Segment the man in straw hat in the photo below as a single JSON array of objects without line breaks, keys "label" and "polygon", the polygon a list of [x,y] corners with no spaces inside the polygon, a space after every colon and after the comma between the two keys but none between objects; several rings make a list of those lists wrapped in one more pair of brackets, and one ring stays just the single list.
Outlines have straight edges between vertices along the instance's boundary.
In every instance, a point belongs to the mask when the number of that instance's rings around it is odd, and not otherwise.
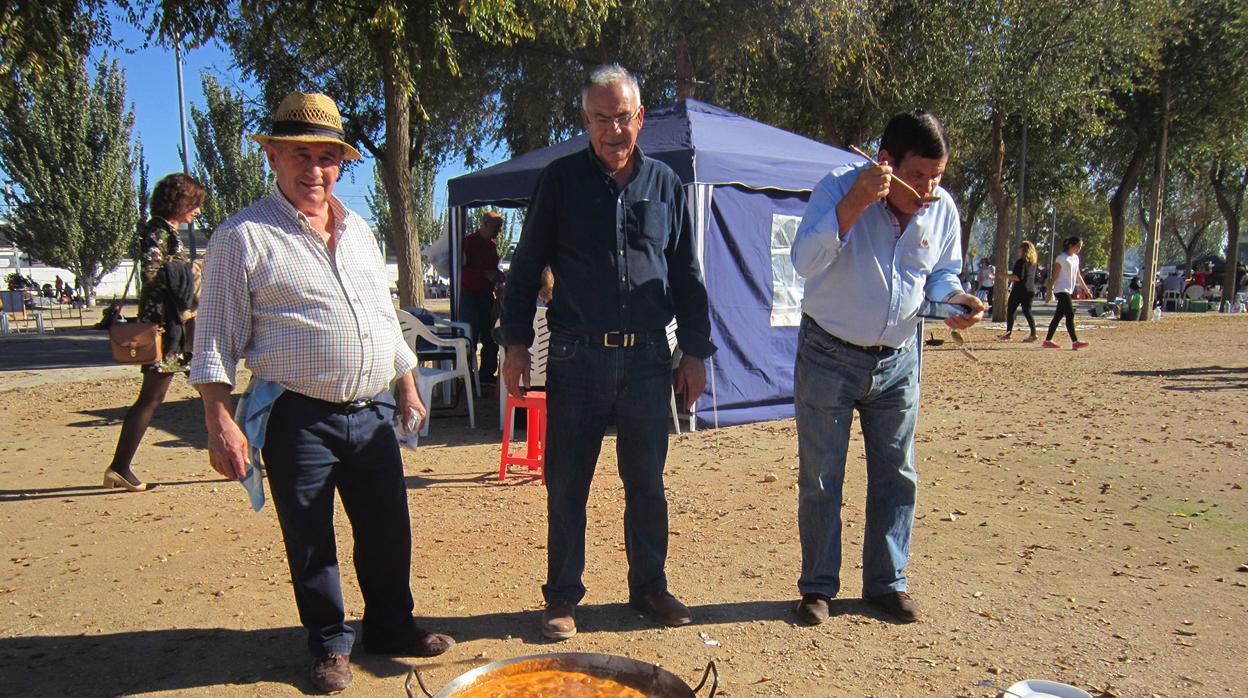
[{"label": "man in straw hat", "polygon": [[[203,396],[211,465],[224,477],[257,482],[255,448],[263,463],[285,542],[298,611],[315,658],[310,679],[320,692],[337,692],[349,685],[354,630],[345,622],[333,528],[335,488],[353,527],[355,569],[365,603],[362,626],[366,652],[433,657],[454,645],[452,638],[423,630],[415,623],[409,582],[411,547],[409,512],[401,459],[392,421],[414,426],[427,415],[411,375],[418,359],[404,341],[394,313],[384,261],[366,222],[332,195],[343,161],[361,157],[345,140],[337,104],[324,95],[293,93],[280,102],[270,134],[253,136],[263,147],[278,184],[269,194],[231,217],[212,235],[205,270],[190,379]],[[245,357],[253,376],[236,422],[229,406],[236,366]],[[250,488],[256,508],[263,503],[263,488]]]}]

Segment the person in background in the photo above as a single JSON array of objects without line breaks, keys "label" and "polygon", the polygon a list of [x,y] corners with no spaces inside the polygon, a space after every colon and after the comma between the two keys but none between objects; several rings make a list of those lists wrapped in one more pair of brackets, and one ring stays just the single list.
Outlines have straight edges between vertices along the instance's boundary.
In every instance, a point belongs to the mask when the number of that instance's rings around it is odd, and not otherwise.
[{"label": "person in background", "polygon": [[1056,298],[1057,306],[1045,340],[1042,345],[1045,348],[1062,348],[1052,340],[1060,323],[1065,320],[1067,330],[1072,342],[1072,350],[1076,350],[1089,346],[1088,342],[1079,340],[1076,331],[1073,298],[1076,288],[1081,288],[1087,294],[1088,289],[1080,270],[1080,259],[1078,254],[1083,246],[1081,240],[1077,235],[1064,239],[1063,250],[1055,259],[1046,290],[1046,301]]},{"label": "person in background", "polygon": [[1037,261],[1037,253],[1034,244],[1029,241],[1023,241],[1018,248],[1018,256],[1008,280],[1012,283],[1007,306],[1007,330],[997,339],[1010,340],[1016,312],[1021,307],[1030,329],[1029,336],[1022,341],[1027,342],[1035,342],[1037,338],[1035,322],[1031,309],[1035,292]]},{"label": "person in background", "polygon": [[138,262],[142,284],[139,296],[138,321],[157,323],[165,329],[162,338],[163,360],[140,367],[143,378],[138,397],[126,414],[112,460],[104,472],[103,485],[109,488],[122,488],[131,492],[146,491],[155,487],[140,480],[132,470],[132,460],[157,408],[163,403],[174,375],[189,370],[189,344],[185,324],[193,315],[193,282],[189,300],[184,289],[189,272],[189,259],[178,234],[179,225],[189,225],[198,214],[205,195],[205,188],[188,174],[176,173],[162,178],[154,189],[150,206],[153,214],[140,233]]},{"label": "person in background", "polygon": [[[939,186],[949,160],[950,146],[943,125],[932,113],[917,111],[894,115],[882,133],[878,165],[853,165],[833,170],[815,186],[790,252],[795,270],[804,278],[803,316],[799,335],[794,380],[799,460],[798,489],[798,524],[802,558],[796,614],[802,624],[816,625],[828,619],[831,599],[840,592],[842,491],[853,415],[857,411],[865,441],[867,484],[862,570],[862,599],[900,623],[919,619],[919,606],[909,594],[906,574],[918,487],[914,459],[914,433],[919,410],[919,311],[924,301],[961,304],[969,310],[944,320],[951,329],[966,329],[980,320],[985,306],[978,298],[963,291],[957,275],[962,263],[959,214],[949,193]],[[897,178],[911,186],[920,196],[893,181]]]},{"label": "person in background", "polygon": [[464,259],[460,298],[462,317],[471,325],[474,341],[481,344],[480,360],[478,372],[481,383],[495,383],[496,377],[498,348],[492,334],[497,317],[495,289],[502,281],[502,274],[499,268],[500,259],[497,248],[497,240],[504,222],[499,211],[486,211],[476,230],[465,238],[463,249]]},{"label": "person in background", "polygon": [[995,266],[990,263],[988,258],[982,258],[977,271],[977,278],[978,288],[977,295],[990,311],[993,303],[993,292],[995,285],[996,271]]}]

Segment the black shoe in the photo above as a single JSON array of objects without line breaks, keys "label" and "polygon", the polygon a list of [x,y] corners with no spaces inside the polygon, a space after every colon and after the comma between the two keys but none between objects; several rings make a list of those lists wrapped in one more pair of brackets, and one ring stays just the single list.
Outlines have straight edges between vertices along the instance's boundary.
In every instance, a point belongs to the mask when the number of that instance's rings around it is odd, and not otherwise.
[{"label": "black shoe", "polygon": [[830,614],[830,596],[818,593],[808,593],[803,595],[795,610],[800,622],[806,625],[818,625],[827,620]]},{"label": "black shoe", "polygon": [[337,653],[330,653],[319,659],[313,664],[310,670],[310,679],[315,689],[320,692],[330,694],[339,692],[348,687],[352,680],[352,674],[348,655]]},{"label": "black shoe", "polygon": [[630,600],[630,606],[662,624],[672,627],[682,626],[691,623],[692,619],[689,609],[672,595],[666,591],[662,591],[644,595]]},{"label": "black shoe", "polygon": [[919,607],[906,591],[896,591],[877,596],[864,596],[864,600],[898,621],[904,623],[910,623],[919,620]]},{"label": "black shoe", "polygon": [[417,627],[412,633],[397,639],[370,639],[367,631],[364,636],[363,648],[368,653],[372,654],[423,657],[432,657],[444,653],[456,644],[453,638],[447,635],[428,632]]}]

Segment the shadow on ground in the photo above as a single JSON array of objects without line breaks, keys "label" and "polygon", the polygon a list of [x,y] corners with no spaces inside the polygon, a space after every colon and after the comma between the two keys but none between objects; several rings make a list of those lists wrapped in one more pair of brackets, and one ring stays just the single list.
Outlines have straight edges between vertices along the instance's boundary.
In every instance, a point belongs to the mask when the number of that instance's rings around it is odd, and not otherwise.
[{"label": "shadow on ground", "polygon": [[[199,449],[207,449],[207,437],[204,422],[202,403],[198,398],[169,399],[157,408],[150,429],[155,429],[172,434],[174,438],[144,443],[165,448],[178,448],[187,447]],[[72,427],[114,427],[119,431],[130,405],[124,405],[84,410],[78,413],[92,418],[68,423]]]},{"label": "shadow on ground", "polygon": [[1206,367],[1184,367],[1158,371],[1148,370],[1132,370],[1116,371],[1115,375],[1130,377],[1148,377],[1169,379],[1169,384],[1163,387],[1167,390],[1189,392],[1240,390],[1248,389],[1248,367],[1204,366]]}]

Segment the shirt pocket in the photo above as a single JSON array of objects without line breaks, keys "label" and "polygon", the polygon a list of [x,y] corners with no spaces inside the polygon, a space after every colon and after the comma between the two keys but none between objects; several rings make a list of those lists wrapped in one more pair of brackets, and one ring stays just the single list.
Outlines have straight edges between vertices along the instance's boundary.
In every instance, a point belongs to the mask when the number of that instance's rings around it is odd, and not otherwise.
[{"label": "shirt pocket", "polygon": [[661,252],[666,246],[672,226],[670,205],[666,202],[643,199],[635,202],[631,206],[632,213],[637,223],[636,227],[635,238],[631,243],[638,248]]},{"label": "shirt pocket", "polygon": [[917,239],[902,240],[898,243],[901,248],[900,258],[905,268],[913,271],[930,272],[935,268],[939,255],[935,240],[928,235]]}]

